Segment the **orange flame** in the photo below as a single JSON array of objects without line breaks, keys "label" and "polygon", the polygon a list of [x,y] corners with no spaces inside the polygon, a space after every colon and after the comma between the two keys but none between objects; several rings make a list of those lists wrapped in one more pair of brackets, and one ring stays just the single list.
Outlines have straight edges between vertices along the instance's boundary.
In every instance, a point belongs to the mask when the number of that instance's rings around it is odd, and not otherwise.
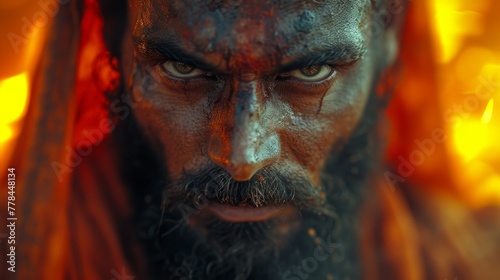
[{"label": "orange flame", "polygon": [[[13,141],[20,131],[20,126],[17,122],[25,115],[28,99],[28,77],[26,73],[23,73],[4,80],[0,82],[0,159],[9,159],[13,149],[8,148],[9,146],[13,146]],[[5,162],[0,162],[0,167],[4,167]]]},{"label": "orange flame", "polygon": [[[488,30],[491,26],[491,19],[496,16],[490,6],[499,4],[489,0],[470,1],[460,0],[453,1],[443,0],[428,1],[430,11],[434,14],[433,21],[436,44],[436,51],[438,55],[441,87],[438,93],[441,97],[443,110],[453,110],[461,120],[449,125],[447,130],[451,132],[453,141],[447,144],[449,150],[452,155],[454,174],[466,199],[473,205],[479,206],[491,203],[500,204],[500,151],[496,142],[500,136],[498,129],[500,125],[500,117],[494,105],[498,101],[500,90],[500,79],[495,79],[500,73],[498,57],[500,57],[500,39],[492,39]],[[485,87],[485,99],[474,98],[473,93],[481,86]],[[494,21],[495,26],[500,25],[500,21]],[[471,94],[464,95],[464,91]],[[486,86],[484,80],[488,80]]]}]

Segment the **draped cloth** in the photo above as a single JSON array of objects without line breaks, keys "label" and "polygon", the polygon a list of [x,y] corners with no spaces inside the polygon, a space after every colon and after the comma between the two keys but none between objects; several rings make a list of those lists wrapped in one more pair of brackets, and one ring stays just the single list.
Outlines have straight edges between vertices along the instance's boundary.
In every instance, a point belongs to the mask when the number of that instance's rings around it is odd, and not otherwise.
[{"label": "draped cloth", "polygon": [[[26,119],[11,166],[16,167],[18,221],[16,250],[17,272],[13,274],[7,271],[5,261],[0,265],[0,279],[148,279],[143,253],[133,229],[131,198],[117,169],[120,153],[113,142],[112,131],[103,131],[101,121],[109,115],[109,104],[104,92],[114,85],[117,78],[116,61],[106,56],[109,45],[106,41],[120,24],[102,16],[104,9],[123,1],[107,0],[75,0],[62,5],[52,24],[32,85],[31,101]],[[364,279],[498,279],[500,255],[499,211],[493,207],[486,209],[468,209],[457,194],[451,176],[446,172],[449,160],[443,148],[434,154],[429,161],[439,168],[419,168],[409,181],[395,189],[388,188],[383,176],[370,184],[372,197],[363,206],[359,216],[361,227],[359,238]],[[395,164],[394,157],[411,151],[413,140],[422,135],[429,135],[432,128],[439,125],[435,75],[432,70],[433,60],[429,37],[429,24],[423,6],[425,1],[412,1],[403,34],[400,58],[404,68],[398,89],[389,108],[392,140],[387,153],[387,165]],[[96,129],[102,131],[102,138],[87,136]],[[424,117],[436,120],[431,126],[426,122],[418,122]],[[426,104],[426,110],[422,110],[421,104]],[[2,250],[7,248],[3,241]]]}]

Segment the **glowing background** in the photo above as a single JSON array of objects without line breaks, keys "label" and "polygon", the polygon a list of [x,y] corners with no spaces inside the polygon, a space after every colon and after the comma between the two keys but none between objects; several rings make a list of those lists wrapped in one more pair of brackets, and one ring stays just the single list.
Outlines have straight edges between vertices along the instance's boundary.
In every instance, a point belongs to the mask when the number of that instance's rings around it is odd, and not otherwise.
[{"label": "glowing background", "polygon": [[[475,204],[481,204],[491,202],[500,203],[500,146],[498,142],[500,138],[500,97],[500,38],[498,30],[500,30],[500,19],[497,12],[500,7],[499,1],[487,0],[466,1],[462,0],[433,0],[427,2],[428,8],[433,16],[433,23],[435,35],[435,47],[438,63],[439,95],[443,112],[451,109],[459,119],[451,123],[447,129],[453,137],[453,141],[447,141],[447,147],[452,157],[454,176],[459,177],[463,191],[468,194],[471,202]],[[476,97],[478,91],[487,98],[483,100]]]},{"label": "glowing background", "polygon": [[[500,11],[500,2],[491,0],[466,1],[462,0],[427,0],[411,2],[425,6],[431,16],[430,20],[433,27],[433,43],[437,60],[436,65],[428,65],[436,70],[439,88],[436,93],[439,97],[441,111],[449,113],[447,117],[455,117],[454,121],[449,121],[446,128],[453,141],[446,141],[445,145],[451,155],[452,171],[469,203],[479,206],[488,203],[500,203],[500,147],[497,143],[500,138],[500,35],[500,18],[495,11]],[[2,64],[0,71],[0,170],[5,170],[7,163],[12,155],[29,99],[29,84],[41,47],[42,37],[49,24],[39,24],[17,52],[7,36],[11,32],[22,36],[23,30],[23,17],[33,21],[33,15],[42,10],[37,1],[29,1],[23,0],[13,1],[1,0],[0,5],[0,15],[2,22],[0,33],[4,36],[0,43],[0,57]],[[487,99],[481,100],[473,96],[483,82],[483,90],[489,94]],[[489,81],[488,86],[484,86],[484,81]]]}]

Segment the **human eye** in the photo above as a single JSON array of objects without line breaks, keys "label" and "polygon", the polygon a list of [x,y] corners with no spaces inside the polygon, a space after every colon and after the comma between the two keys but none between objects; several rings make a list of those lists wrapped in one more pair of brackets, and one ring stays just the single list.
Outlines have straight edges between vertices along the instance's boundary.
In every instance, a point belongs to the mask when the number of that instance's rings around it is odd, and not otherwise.
[{"label": "human eye", "polygon": [[320,82],[326,80],[332,76],[336,73],[335,69],[332,66],[324,64],[313,65],[304,67],[284,73],[280,74],[277,78],[291,78],[307,82]]},{"label": "human eye", "polygon": [[186,63],[181,62],[177,61],[170,61],[170,60],[161,64],[161,69],[167,76],[178,79],[187,79],[199,77],[203,76],[207,76],[211,73],[204,71]]}]

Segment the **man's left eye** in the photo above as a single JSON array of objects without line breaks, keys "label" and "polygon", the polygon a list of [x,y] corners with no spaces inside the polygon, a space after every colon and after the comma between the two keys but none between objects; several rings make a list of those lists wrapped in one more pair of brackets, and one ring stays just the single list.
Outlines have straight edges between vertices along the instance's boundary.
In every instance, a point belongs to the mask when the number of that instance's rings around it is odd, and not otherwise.
[{"label": "man's left eye", "polygon": [[177,61],[167,61],[161,65],[162,69],[170,76],[174,78],[178,78],[183,79],[196,77],[205,74],[205,72],[188,64]]},{"label": "man's left eye", "polygon": [[335,71],[332,66],[326,65],[313,65],[294,70],[286,73],[281,74],[280,77],[287,78],[293,78],[301,80],[310,82],[321,81],[326,79],[330,77]]}]

